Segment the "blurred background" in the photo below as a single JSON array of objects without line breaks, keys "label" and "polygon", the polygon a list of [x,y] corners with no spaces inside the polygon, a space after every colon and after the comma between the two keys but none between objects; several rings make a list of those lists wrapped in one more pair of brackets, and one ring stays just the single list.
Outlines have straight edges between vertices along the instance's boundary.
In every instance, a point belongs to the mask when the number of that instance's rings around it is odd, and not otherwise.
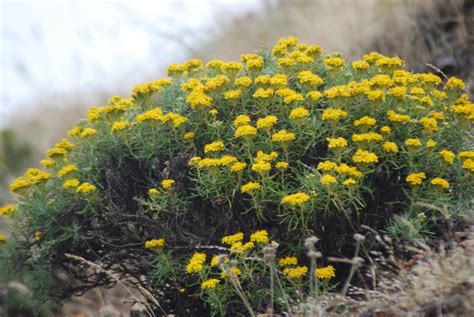
[{"label": "blurred background", "polygon": [[[7,188],[12,179],[22,173],[29,165],[36,165],[46,149],[61,139],[74,123],[84,116],[88,107],[104,104],[111,95],[129,96],[132,87],[136,84],[165,76],[167,64],[180,63],[189,58],[238,60],[240,54],[257,50],[262,46],[271,48],[279,38],[294,35],[304,42],[320,45],[327,52],[338,51],[348,60],[359,59],[363,53],[375,50],[391,56],[398,55],[407,62],[407,69],[424,72],[434,71],[427,64],[434,65],[449,76],[456,76],[465,80],[471,95],[474,90],[474,0],[194,0],[66,1],[0,0],[1,22],[0,48],[1,52],[0,107],[0,205],[11,200]],[[107,295],[111,291],[99,290],[90,297],[75,298],[60,313],[89,315],[92,311],[107,308],[120,310],[121,298]],[[90,308],[90,304],[99,301],[103,306]]]}]

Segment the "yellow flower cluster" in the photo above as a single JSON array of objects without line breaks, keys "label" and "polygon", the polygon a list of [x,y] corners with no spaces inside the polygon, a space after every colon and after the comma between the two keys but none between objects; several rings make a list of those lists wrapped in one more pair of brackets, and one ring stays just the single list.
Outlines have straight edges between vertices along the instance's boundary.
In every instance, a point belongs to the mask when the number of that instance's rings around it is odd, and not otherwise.
[{"label": "yellow flower cluster", "polygon": [[353,156],[352,155],[352,159],[355,163],[370,164],[376,163],[378,162],[378,158],[376,154],[372,152],[367,151],[360,149],[359,148]]},{"label": "yellow flower cluster", "polygon": [[171,179],[164,179],[166,180],[162,180],[161,184],[164,189],[168,189],[172,187],[175,183],[175,181]]},{"label": "yellow flower cluster", "polygon": [[447,189],[449,188],[449,183],[447,180],[438,177],[433,179],[429,182],[433,185],[438,186],[442,188]]},{"label": "yellow flower cluster", "polygon": [[147,240],[145,243],[145,248],[150,249],[154,249],[163,248],[165,244],[165,241],[162,237],[161,239],[157,239]]},{"label": "yellow flower cluster", "polygon": [[256,191],[261,190],[262,187],[261,186],[259,182],[257,182],[251,181],[241,186],[240,191],[241,189],[241,193],[253,194]]},{"label": "yellow flower cluster", "polygon": [[0,208],[0,216],[7,216],[11,215],[15,210],[16,212],[16,207],[10,204],[9,204]]},{"label": "yellow flower cluster", "polygon": [[277,143],[284,144],[291,143],[289,142],[293,141],[296,137],[295,133],[291,132],[288,132],[288,131],[284,129],[277,132],[272,135],[272,141]]},{"label": "yellow flower cluster", "polygon": [[48,180],[51,176],[51,174],[40,170],[35,168],[29,168],[24,175],[16,179],[10,186],[10,191],[13,193],[19,193],[23,190],[28,188],[33,185],[42,183]]},{"label": "yellow flower cluster", "polygon": [[340,149],[345,148],[347,145],[347,140],[341,137],[337,137],[339,138],[326,138],[326,141],[328,141],[328,147],[331,149],[335,149],[333,148]]},{"label": "yellow flower cluster", "polygon": [[96,190],[96,186],[93,185],[89,183],[85,182],[83,183],[77,187],[76,192],[79,193],[89,193]]},{"label": "yellow flower cluster", "polygon": [[257,129],[254,127],[250,125],[243,125],[238,127],[234,134],[235,137],[240,138],[238,137],[246,138],[254,136],[257,134]]},{"label": "yellow flower cluster", "polygon": [[290,268],[286,268],[283,270],[283,274],[289,278],[292,279],[300,279],[305,276],[308,272],[308,267],[304,266],[298,266]]},{"label": "yellow flower cluster", "polygon": [[77,166],[74,164],[68,164],[60,169],[57,174],[60,177],[64,177],[66,175],[75,171],[77,171]]},{"label": "yellow flower cluster", "polygon": [[407,183],[408,183],[412,186],[417,186],[421,184],[424,179],[426,179],[426,175],[424,172],[420,172],[418,173],[413,173],[409,174],[406,178]]},{"label": "yellow flower cluster", "polygon": [[278,265],[283,267],[287,266],[291,266],[296,265],[298,264],[298,260],[296,257],[292,256],[288,256],[280,259],[279,258]]},{"label": "yellow flower cluster", "polygon": [[267,244],[269,241],[268,232],[265,230],[259,230],[254,233],[250,235],[250,241],[259,244]]},{"label": "yellow flower cluster", "polygon": [[285,196],[281,199],[281,203],[285,205],[290,205],[288,206],[296,207],[304,205],[306,202],[310,200],[310,196],[307,194],[303,192],[297,192],[299,193],[292,194]]},{"label": "yellow flower cluster", "polygon": [[186,272],[189,273],[198,273],[202,271],[203,270],[203,266],[206,260],[206,255],[205,253],[201,253],[195,252],[197,253],[194,253],[189,262],[186,268]]},{"label": "yellow flower cluster", "polygon": [[224,236],[221,241],[223,244],[232,245],[243,240],[244,236],[245,235],[241,232],[233,234],[232,235]]},{"label": "yellow flower cluster", "polygon": [[384,140],[383,139],[382,135],[379,134],[374,132],[367,132],[369,133],[357,134],[353,134],[352,136],[352,140],[355,142],[363,142],[370,143],[380,141]]},{"label": "yellow flower cluster", "polygon": [[212,289],[216,288],[220,281],[221,280],[213,278],[202,282],[201,285],[201,289]]},{"label": "yellow flower cluster", "polygon": [[322,279],[330,279],[335,277],[336,276],[335,272],[335,268],[331,265],[328,265],[328,266],[320,268],[317,268],[314,273],[317,278]]},{"label": "yellow flower cluster", "polygon": [[67,190],[71,189],[76,188],[80,185],[80,181],[76,178],[72,178],[74,179],[69,179],[64,182],[63,184],[63,188]]},{"label": "yellow flower cluster", "polygon": [[322,120],[329,121],[336,121],[336,122],[343,118],[347,117],[348,113],[346,111],[338,109],[330,108],[328,108],[324,110],[322,116]]},{"label": "yellow flower cluster", "polygon": [[219,152],[225,149],[223,148],[225,147],[223,141],[219,140],[220,141],[215,141],[209,144],[205,145],[204,150],[205,153],[210,153]]}]

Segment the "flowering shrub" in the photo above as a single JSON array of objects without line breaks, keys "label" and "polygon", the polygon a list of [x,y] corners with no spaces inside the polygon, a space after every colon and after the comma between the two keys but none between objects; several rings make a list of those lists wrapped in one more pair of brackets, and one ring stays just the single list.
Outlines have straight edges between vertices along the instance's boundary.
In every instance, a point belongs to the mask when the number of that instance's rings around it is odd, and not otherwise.
[{"label": "flowering shrub", "polygon": [[[325,291],[332,287],[326,282],[335,276],[334,267],[309,266],[303,245],[304,238],[316,234],[321,240],[317,247],[326,255],[349,255],[353,253],[352,235],[363,225],[386,231],[398,240],[423,241],[457,219],[472,198],[474,181],[474,153],[469,146],[470,128],[474,118],[474,106],[463,91],[464,83],[455,77],[443,81],[436,74],[415,74],[403,69],[403,60],[373,52],[363,56],[362,60],[348,63],[338,54],[325,55],[319,46],[303,44],[292,37],[279,41],[273,50],[241,55],[241,63],[213,60],[205,65],[197,59],[168,67],[168,78],[135,86],[131,98],[112,97],[105,106],[91,108],[85,118],[69,131],[69,139],[62,140],[46,153],[48,158],[40,162],[46,170],[31,168],[9,187],[19,198],[15,205],[2,208],[2,215],[13,217],[13,235],[2,249],[5,257],[16,271],[27,272],[38,281],[35,291],[59,299],[101,285],[112,285],[115,281],[106,274],[88,270],[67,254],[82,257],[118,274],[131,284],[146,290],[161,304],[160,308],[184,315],[209,309],[214,312],[245,311],[249,306],[261,311],[270,305],[283,310],[290,300],[282,294],[301,294],[302,290],[314,289],[313,278],[322,280],[318,287]],[[273,299],[273,282],[280,281],[280,298]],[[55,274],[60,273],[73,279],[62,283]],[[200,298],[208,304],[205,309]]]}]

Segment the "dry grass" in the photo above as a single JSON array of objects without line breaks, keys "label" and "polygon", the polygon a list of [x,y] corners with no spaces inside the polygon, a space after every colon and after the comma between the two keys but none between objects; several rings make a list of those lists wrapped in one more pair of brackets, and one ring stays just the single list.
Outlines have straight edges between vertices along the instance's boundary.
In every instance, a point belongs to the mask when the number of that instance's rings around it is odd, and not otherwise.
[{"label": "dry grass", "polygon": [[[298,316],[411,316],[470,316],[474,310],[474,226],[472,225],[463,232],[458,232],[458,240],[443,244],[436,250],[424,250],[408,262],[402,263],[402,268],[398,274],[386,269],[387,259],[382,257],[376,257],[378,281],[376,289],[372,289],[351,287],[350,292],[351,296],[347,297],[332,294],[326,297],[318,299],[311,299],[297,309]],[[307,312],[302,312],[305,307]]]}]

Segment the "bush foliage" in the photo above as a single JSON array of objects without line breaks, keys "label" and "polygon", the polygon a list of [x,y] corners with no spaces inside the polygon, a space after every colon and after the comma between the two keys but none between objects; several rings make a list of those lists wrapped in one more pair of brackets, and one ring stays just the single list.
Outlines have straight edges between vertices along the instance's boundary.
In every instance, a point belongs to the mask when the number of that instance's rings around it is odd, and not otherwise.
[{"label": "bush foliage", "polygon": [[[62,140],[47,152],[48,159],[41,161],[46,170],[31,168],[9,187],[18,197],[16,204],[4,207],[1,213],[10,215],[13,231],[2,248],[7,270],[30,279],[36,298],[48,298],[58,301],[99,285],[112,286],[119,278],[143,291],[154,310],[185,314],[263,311],[271,306],[277,311],[286,310],[303,295],[329,291],[349,271],[328,265],[322,255],[352,257],[355,248],[352,237],[363,225],[388,232],[395,240],[421,244],[458,221],[460,212],[468,209],[473,195],[474,155],[470,141],[470,126],[474,119],[474,106],[463,91],[464,83],[456,78],[443,78],[431,73],[414,74],[406,70],[401,59],[372,52],[349,64],[337,53],[326,55],[319,46],[303,44],[291,37],[279,41],[273,50],[241,55],[241,62],[210,61],[205,66],[199,59],[168,66],[169,78],[135,86],[131,98],[112,97],[105,106],[91,108],[86,119],[80,121],[68,133],[70,139]],[[91,268],[84,259],[100,266],[101,270]]]}]

